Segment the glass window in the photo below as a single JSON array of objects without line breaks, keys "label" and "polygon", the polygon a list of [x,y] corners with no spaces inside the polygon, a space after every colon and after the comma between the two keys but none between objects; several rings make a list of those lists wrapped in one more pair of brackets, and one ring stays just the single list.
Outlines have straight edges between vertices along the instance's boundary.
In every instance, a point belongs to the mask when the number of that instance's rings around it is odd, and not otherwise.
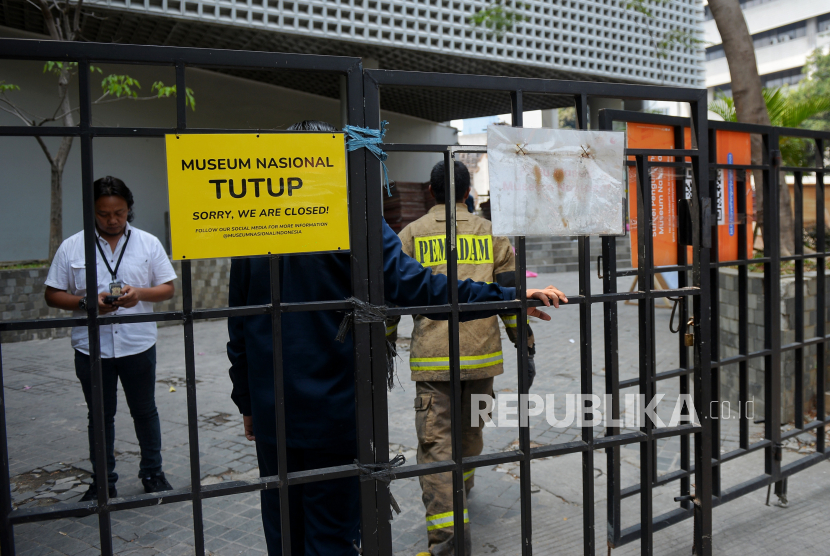
[{"label": "glass window", "polygon": [[806,21],[802,21],[797,23],[781,27],[753,35],[753,43],[756,49],[761,47],[768,46],[790,41],[806,35]]}]

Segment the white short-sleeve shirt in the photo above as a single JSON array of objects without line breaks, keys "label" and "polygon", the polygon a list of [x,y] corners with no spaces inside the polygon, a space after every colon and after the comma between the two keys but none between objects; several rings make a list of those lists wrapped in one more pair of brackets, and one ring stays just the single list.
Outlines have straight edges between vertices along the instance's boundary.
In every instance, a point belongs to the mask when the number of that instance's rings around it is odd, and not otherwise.
[{"label": "white short-sleeve shirt", "polygon": [[[117,275],[122,284],[142,288],[148,288],[174,280],[176,274],[159,240],[154,236],[127,224],[126,230],[131,233]],[[53,288],[81,296],[87,295],[85,271],[84,235],[82,231],[66,239],[60,246],[52,262],[45,284]],[[115,358],[138,354],[151,348],[157,340],[157,328],[155,322],[100,325],[101,358]],[[126,241],[127,231],[119,240],[114,252],[106,240],[96,232],[96,238],[107,257],[111,269],[115,268]],[[97,293],[109,292],[109,285],[113,280],[101,256],[101,252],[96,248],[97,276],[98,280]],[[72,336],[72,347],[89,355],[89,340],[87,326],[73,327]],[[118,309],[108,315],[120,315],[153,312],[153,305],[149,302],[139,301],[134,307]],[[79,309],[72,312],[76,316],[84,316],[85,312]]]}]

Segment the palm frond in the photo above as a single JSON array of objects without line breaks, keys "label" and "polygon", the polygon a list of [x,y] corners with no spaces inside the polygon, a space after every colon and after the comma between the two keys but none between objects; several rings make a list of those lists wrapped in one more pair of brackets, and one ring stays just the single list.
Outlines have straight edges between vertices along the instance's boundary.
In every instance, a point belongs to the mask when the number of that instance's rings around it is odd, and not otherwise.
[{"label": "palm frond", "polygon": [[738,121],[733,98],[724,94],[721,92],[716,92],[714,99],[708,106],[709,111],[721,117],[725,121],[734,122]]},{"label": "palm frond", "polygon": [[770,122],[774,126],[782,126],[784,121],[784,117],[788,109],[789,103],[789,98],[781,87],[773,89],[764,88],[762,92],[768,113]]},{"label": "palm frond", "polygon": [[799,127],[805,121],[830,110],[830,97],[822,96],[817,96],[797,101],[794,100],[788,103],[786,111],[781,125],[785,127]]}]

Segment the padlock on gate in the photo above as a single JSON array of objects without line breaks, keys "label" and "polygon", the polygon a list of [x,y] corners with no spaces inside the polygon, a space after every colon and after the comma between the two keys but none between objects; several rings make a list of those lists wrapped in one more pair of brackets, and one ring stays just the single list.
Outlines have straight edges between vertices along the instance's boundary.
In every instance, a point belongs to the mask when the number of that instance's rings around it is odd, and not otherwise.
[{"label": "padlock on gate", "polygon": [[686,325],[686,331],[684,339],[685,345],[687,347],[694,347],[694,334],[693,330],[694,324],[694,319],[692,316],[688,321]]}]

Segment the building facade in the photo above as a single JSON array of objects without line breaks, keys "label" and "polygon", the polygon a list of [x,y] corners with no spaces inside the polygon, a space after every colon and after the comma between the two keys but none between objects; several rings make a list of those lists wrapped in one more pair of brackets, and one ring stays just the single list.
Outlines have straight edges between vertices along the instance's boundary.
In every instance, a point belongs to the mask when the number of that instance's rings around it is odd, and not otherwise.
[{"label": "building facade", "polygon": [[[758,70],[764,87],[771,88],[797,84],[804,76],[802,71],[808,55],[817,48],[827,48],[830,44],[830,3],[818,0],[740,0],[746,22],[754,43]],[[727,95],[731,94],[731,80],[720,36],[708,6],[705,6],[704,38],[708,45],[706,49],[706,85],[712,98],[715,92],[720,91]]]}]

